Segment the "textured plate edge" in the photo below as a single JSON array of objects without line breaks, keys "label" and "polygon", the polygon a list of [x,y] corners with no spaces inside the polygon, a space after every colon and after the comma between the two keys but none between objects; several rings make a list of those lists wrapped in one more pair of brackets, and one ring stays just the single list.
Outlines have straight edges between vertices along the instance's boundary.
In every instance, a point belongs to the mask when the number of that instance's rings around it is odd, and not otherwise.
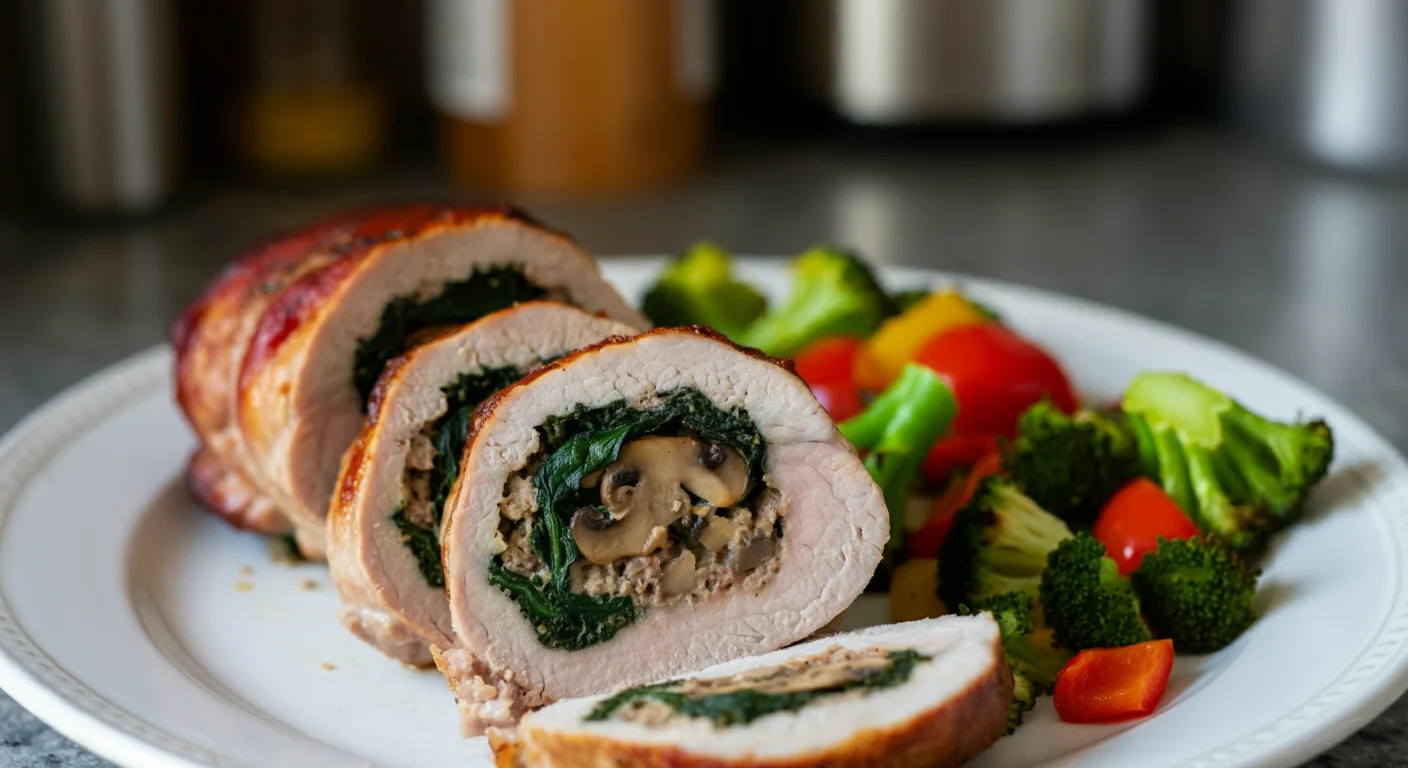
[{"label": "textured plate edge", "polygon": [[[1403,660],[1408,632],[1408,597],[1400,586],[1378,634],[1333,682],[1287,715],[1230,744],[1218,745],[1189,764],[1198,768],[1296,766],[1339,743],[1373,720],[1408,690],[1408,663]],[[0,686],[25,708],[64,735],[118,765],[187,768],[204,765],[229,768],[247,767],[159,730],[98,696],[37,648],[18,625],[4,598],[5,585],[0,581]],[[149,395],[154,384],[170,375],[171,353],[167,345],[158,345],[100,371],[66,389],[17,423],[0,441],[0,537],[11,507],[27,483],[14,481],[16,464],[34,470],[51,460],[57,451],[83,429],[85,418]],[[1002,281],[898,265],[886,265],[877,270],[887,282],[908,278],[930,285],[956,284],[1043,302],[1069,305],[1106,319],[1131,323],[1239,358],[1239,362],[1334,404],[1369,441],[1374,454],[1392,458],[1394,466],[1385,476],[1386,488],[1408,499],[1408,460],[1356,413],[1308,383],[1246,351],[1222,341],[1132,311],[1078,297]],[[604,265],[644,268],[663,262],[660,256],[627,255],[602,259]],[[1408,540],[1408,524],[1403,515],[1376,510],[1397,535],[1400,554]],[[34,442],[49,449],[13,462],[10,455]],[[786,263],[782,258],[746,258],[746,267],[765,267]],[[1364,684],[1394,661],[1400,666],[1396,674],[1375,684]],[[1309,722],[1321,723],[1318,732],[1286,738],[1286,733]],[[16,647],[45,672],[36,671],[16,656]],[[1341,718],[1326,720],[1321,713],[1339,705]],[[1355,703],[1345,710],[1338,700],[1353,694]],[[61,687],[71,688],[78,696],[66,696]],[[65,421],[63,430],[52,426]]]},{"label": "textured plate edge", "polygon": [[[117,765],[145,768],[193,768],[197,766],[241,768],[245,766],[178,738],[134,716],[95,693],[42,650],[25,632],[10,608],[5,584],[0,580],[0,687],[25,709],[63,735]],[[151,395],[169,377],[173,358],[167,345],[158,345],[110,366],[69,387],[17,423],[0,442],[0,538],[3,534],[12,506],[27,487],[30,476],[53,459],[64,446],[91,427],[94,420]]]}]

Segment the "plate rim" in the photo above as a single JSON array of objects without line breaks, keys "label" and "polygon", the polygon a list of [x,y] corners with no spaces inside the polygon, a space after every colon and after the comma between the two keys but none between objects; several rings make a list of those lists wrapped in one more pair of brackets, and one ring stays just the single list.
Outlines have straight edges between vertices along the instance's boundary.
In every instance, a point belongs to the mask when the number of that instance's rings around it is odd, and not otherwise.
[{"label": "plate rim", "polygon": [[[118,764],[180,768],[198,767],[245,768],[245,764],[175,736],[104,699],[65,669],[29,637],[8,604],[7,584],[0,578],[0,688],[47,725],[101,757]],[[1232,742],[1214,746],[1189,764],[1198,768],[1221,766],[1290,766],[1307,760],[1344,740],[1377,717],[1408,690],[1408,658],[1402,653],[1408,637],[1408,601],[1400,584],[1376,633],[1335,679],[1284,716]],[[130,402],[150,395],[172,372],[172,351],[162,342],[97,371],[66,388],[19,420],[0,440],[0,538],[4,537],[12,508],[33,475],[76,438]],[[1395,464],[1379,480],[1375,497],[1399,496],[1408,510],[1408,458],[1353,410],[1298,377],[1234,345],[1136,312],[1075,296],[996,279],[901,265],[881,265],[876,269],[884,282],[899,276],[928,281],[933,285],[956,284],[1065,306],[1101,316],[1102,321],[1126,322],[1240,359],[1240,363],[1300,387],[1340,409],[1365,436],[1373,453]],[[599,258],[602,266],[643,267],[663,261],[662,256],[633,254]],[[1396,535],[1396,543],[1408,542],[1408,520],[1379,506],[1374,511]],[[738,257],[745,268],[781,265],[781,257]],[[1394,548],[1403,564],[1408,565],[1408,556],[1402,546]],[[1303,724],[1318,719],[1318,729],[1305,730]],[[1329,708],[1339,714],[1327,720],[1322,713]],[[1384,670],[1390,661],[1397,661],[1397,669]],[[1258,753],[1239,760],[1252,749]]]},{"label": "plate rim", "polygon": [[[107,700],[79,680],[31,639],[9,606],[6,583],[0,579],[0,688],[29,712],[55,730],[103,758],[117,764],[177,768],[212,766],[219,768],[247,768],[243,764],[174,736]],[[130,402],[146,397],[169,374],[174,359],[169,345],[158,344],[98,371],[59,393],[22,419],[0,441],[0,537],[4,536],[12,507],[28,485],[28,478],[55,458],[65,445]]]}]

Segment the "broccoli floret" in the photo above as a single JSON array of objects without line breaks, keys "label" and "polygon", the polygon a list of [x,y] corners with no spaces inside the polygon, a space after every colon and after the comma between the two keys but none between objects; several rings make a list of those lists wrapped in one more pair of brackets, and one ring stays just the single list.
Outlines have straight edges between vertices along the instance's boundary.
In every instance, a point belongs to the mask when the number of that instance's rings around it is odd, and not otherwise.
[{"label": "broccoli floret", "polygon": [[931,295],[931,291],[924,289],[904,289],[891,294],[891,299],[895,306],[895,311],[902,313],[927,298]]},{"label": "broccoli floret", "polygon": [[1025,714],[1035,708],[1038,698],[1043,694],[1039,692],[1034,682],[1009,666],[1013,681],[1013,696],[1007,711],[1005,735],[1011,735],[1022,725]]},{"label": "broccoli floret", "polygon": [[1087,527],[1094,522],[1105,502],[1139,473],[1139,458],[1133,436],[1119,420],[1093,410],[1083,410],[1069,416],[1048,401],[1042,401],[1029,408],[1019,419],[1018,436],[1011,445],[1004,460],[1005,468],[1017,486],[1044,508],[1073,525]]},{"label": "broccoli floret", "polygon": [[897,311],[894,302],[878,283],[869,268],[854,255],[837,249],[817,247],[809,250],[796,259],[792,266],[792,287],[788,298],[781,306],[772,308],[748,328],[739,339],[741,343],[760,349],[773,356],[791,356],[811,342],[824,337],[839,335],[869,336],[888,317]]},{"label": "broccoli floret", "polygon": [[1055,646],[1049,628],[1035,626],[1031,618],[1032,598],[1024,592],[1014,591],[980,602],[974,610],[965,605],[959,607],[959,613],[966,615],[985,611],[991,613],[999,626],[1004,655],[1014,681],[1014,696],[1008,712],[1008,734],[1012,733],[1021,723],[1025,713],[1033,708],[1039,696],[1049,694],[1053,689],[1059,673],[1073,655]]},{"label": "broccoli floret", "polygon": [[1049,693],[1054,686],[1059,672],[1069,661],[1073,654],[1057,646],[1049,628],[1036,624],[1031,617],[1033,600],[1026,592],[1014,591],[981,601],[973,610],[961,605],[959,612],[965,614],[985,611],[991,613],[999,625],[1004,653],[1014,672],[1020,672],[1034,683],[1039,694]]},{"label": "broccoli floret", "polygon": [[910,492],[918,476],[920,466],[932,446],[947,430],[957,413],[957,402],[947,382],[929,368],[912,363],[906,365],[898,379],[861,413],[839,426],[840,432],[859,449],[866,451],[865,466],[880,487],[889,512],[892,533],[886,549],[892,552],[902,545],[903,517]]},{"label": "broccoli floret", "polygon": [[757,289],[733,277],[731,258],[727,252],[712,243],[698,243],[669,265],[643,299],[642,310],[656,326],[705,325],[733,339],[765,312],[767,300]]},{"label": "broccoli floret", "polygon": [[1162,636],[1172,639],[1178,652],[1198,654],[1215,652],[1229,644],[1251,625],[1255,618],[1252,606],[1259,572],[1248,568],[1238,556],[1221,542],[1199,539],[1160,540],[1156,551],[1145,556],[1130,580],[1150,621]]},{"label": "broccoli floret", "polygon": [[1106,555],[1105,546],[1088,533],[1080,533],[1061,543],[1050,555],[1040,583],[1040,597],[1046,621],[1051,627],[1058,644],[1075,651],[1091,648],[1120,647],[1150,640],[1152,633],[1142,617],[1138,598],[1129,582],[1119,574],[1116,563]]},{"label": "broccoli floret", "polygon": [[1325,475],[1333,456],[1332,430],[1323,421],[1280,423],[1258,416],[1225,394],[1181,374],[1145,373],[1136,378],[1125,394],[1122,406],[1137,442],[1144,472],[1157,480],[1204,534],[1219,536],[1240,552],[1259,547],[1269,534],[1295,521],[1311,488]]},{"label": "broccoli floret", "polygon": [[975,605],[986,599],[1014,591],[1022,591],[1036,600],[1042,572],[1046,565],[1048,554],[1073,534],[1065,523],[1042,508],[1002,477],[992,476],[983,481],[969,502],[955,514],[952,526],[939,554],[940,595],[948,605]]}]

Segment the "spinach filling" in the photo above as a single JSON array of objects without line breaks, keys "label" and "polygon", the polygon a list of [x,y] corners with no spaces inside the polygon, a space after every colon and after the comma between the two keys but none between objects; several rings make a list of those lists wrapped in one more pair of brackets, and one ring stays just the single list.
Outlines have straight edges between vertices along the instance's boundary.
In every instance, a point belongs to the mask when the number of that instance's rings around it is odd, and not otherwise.
[{"label": "spinach filling", "polygon": [[403,505],[390,518],[401,534],[401,541],[416,559],[418,568],[427,584],[440,589],[445,585],[439,538],[436,531],[422,527],[413,522],[406,516]]},{"label": "spinach filling", "polygon": [[677,680],[632,688],[603,700],[585,717],[585,721],[604,721],[623,708],[650,701],[660,702],[682,716],[709,720],[721,727],[750,723],[765,716],[781,712],[796,711],[817,700],[853,691],[870,692],[898,686],[908,681],[917,665],[932,658],[912,649],[890,650],[885,654],[886,664],[874,674],[813,689],[784,692],[769,692],[747,689],[717,694],[691,694],[677,690],[685,681]]},{"label": "spinach filling", "polygon": [[460,374],[456,380],[442,388],[447,400],[447,412],[430,427],[434,449],[433,466],[428,474],[434,527],[418,525],[406,516],[404,505],[390,517],[402,535],[402,541],[415,557],[423,578],[431,587],[444,587],[444,577],[438,532],[444,507],[458,476],[463,451],[474,410],[491,395],[521,378],[524,373],[516,367],[506,366]]},{"label": "spinach filling", "polygon": [[436,326],[463,324],[518,303],[544,297],[547,292],[527,280],[520,269],[513,267],[493,267],[474,271],[467,279],[445,283],[439,296],[420,302],[412,296],[403,296],[392,299],[384,309],[377,330],[369,337],[359,339],[354,358],[353,383],[365,408],[374,386],[386,363],[406,349],[406,340],[412,333]]},{"label": "spinach filling", "polygon": [[696,389],[682,388],[660,394],[661,404],[647,409],[632,408],[624,400],[596,408],[577,407],[569,414],[548,419],[540,428],[543,443],[550,452],[534,478],[538,510],[531,532],[531,550],[551,571],[545,580],[514,573],[496,559],[489,565],[489,580],[516,601],[526,619],[537,628],[539,641],[548,648],[577,650],[605,641],[638,618],[638,612],[629,597],[580,595],[570,592],[569,568],[580,555],[569,524],[570,514],[583,506],[599,504],[595,489],[581,489],[581,478],[614,462],[624,442],[651,434],[672,431],[695,433],[703,440],[731,445],[748,461],[751,493],[761,492],[765,445],[750,417],[739,407],[725,413]]}]

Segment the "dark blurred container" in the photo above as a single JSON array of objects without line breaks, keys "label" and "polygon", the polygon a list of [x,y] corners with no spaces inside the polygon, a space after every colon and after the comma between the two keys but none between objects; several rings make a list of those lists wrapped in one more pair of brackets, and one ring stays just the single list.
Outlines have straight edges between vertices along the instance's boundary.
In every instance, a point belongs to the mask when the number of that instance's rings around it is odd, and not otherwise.
[{"label": "dark blurred container", "polygon": [[1408,172],[1408,3],[1401,0],[1238,0],[1234,5],[1230,54],[1230,108],[1235,120],[1252,130],[1283,140],[1319,160],[1340,167],[1365,171]]},{"label": "dark blurred container", "polygon": [[389,121],[388,100],[383,88],[366,65],[370,17],[366,4],[349,0],[245,0],[241,21],[238,82],[229,115],[228,134],[240,165],[256,174],[284,178],[300,178],[336,176],[362,171],[374,165],[382,157]]},{"label": "dark blurred container", "polygon": [[970,122],[1001,124],[1045,123],[1125,111],[1135,107],[1146,91],[1151,54],[1151,0],[799,0],[794,4],[802,29],[801,63],[807,88],[851,122],[876,125]]},{"label": "dark blurred container", "polygon": [[714,0],[429,0],[427,7],[427,76],[432,98],[444,117],[444,141],[449,168],[461,181],[476,186],[523,191],[580,193],[639,186],[680,179],[696,169],[704,149],[714,74]]},{"label": "dark blurred container", "polygon": [[27,142],[41,195],[65,209],[91,215],[144,214],[166,201],[175,189],[180,164],[179,129],[174,78],[175,60],[174,25],[170,0],[22,0],[18,35],[24,48],[23,65],[27,79],[24,102],[28,120]]},{"label": "dark blurred container", "polygon": [[19,40],[17,33],[18,23],[14,4],[0,2],[0,217],[18,210],[25,170],[21,162],[20,143],[20,113],[18,76],[20,69]]},{"label": "dark blurred container", "polygon": [[1220,116],[1225,100],[1230,7],[1226,0],[1158,0],[1155,9],[1155,63],[1150,103],[1163,116],[1210,118]]}]

